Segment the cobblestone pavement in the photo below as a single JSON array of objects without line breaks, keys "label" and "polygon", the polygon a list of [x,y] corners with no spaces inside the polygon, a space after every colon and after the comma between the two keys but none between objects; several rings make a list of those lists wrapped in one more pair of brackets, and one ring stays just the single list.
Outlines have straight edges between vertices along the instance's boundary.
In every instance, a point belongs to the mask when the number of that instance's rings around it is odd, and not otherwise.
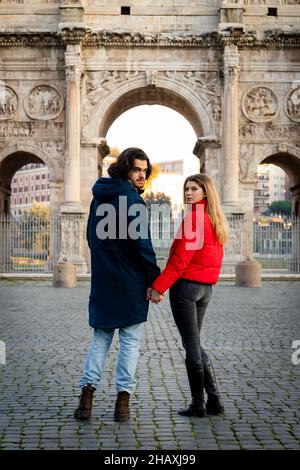
[{"label": "cobblestone pavement", "polygon": [[0,365],[1,379],[0,410],[0,449],[183,449],[300,449],[300,416],[299,405],[300,365],[292,365],[292,342],[300,339],[300,291],[298,282],[266,282],[261,289],[238,288],[224,282],[214,288],[214,295],[204,320],[202,339],[213,360],[226,410],[225,417],[188,418],[176,414],[179,407],[189,402],[189,389],[184,367],[184,355],[178,333],[174,325],[167,298],[159,305],[151,305],[149,320],[145,328],[137,374],[138,385],[131,403],[131,420],[126,423],[114,423],[113,415],[115,397],[114,374],[117,345],[115,340],[109,354],[101,387],[97,390],[92,420],[88,422],[78,422],[73,419],[73,410],[77,406],[79,391],[77,387],[92,331],[87,324],[87,308],[89,282],[80,283],[75,289],[55,289],[47,282],[14,282],[2,281],[0,285],[1,322],[0,339],[6,343],[6,365]]}]

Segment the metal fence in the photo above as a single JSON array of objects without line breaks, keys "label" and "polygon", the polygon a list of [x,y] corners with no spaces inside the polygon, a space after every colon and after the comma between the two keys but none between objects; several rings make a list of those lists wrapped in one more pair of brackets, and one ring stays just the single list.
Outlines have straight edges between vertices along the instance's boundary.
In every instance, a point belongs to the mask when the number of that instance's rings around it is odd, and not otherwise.
[{"label": "metal fence", "polygon": [[283,271],[300,273],[300,218],[295,216],[287,219],[279,217],[261,218],[253,222],[253,253],[254,259],[260,263],[264,271],[282,272]]},{"label": "metal fence", "polygon": [[50,218],[33,216],[16,219],[10,216],[0,216],[0,272],[6,273],[33,272],[52,272],[53,268],[53,264],[57,262],[60,253],[61,237],[61,221],[59,217],[55,218]]},{"label": "metal fence", "polygon": [[[248,254],[252,254],[254,259],[260,263],[263,272],[287,272],[300,273],[300,218],[295,216],[285,219],[278,217],[268,217],[251,220],[245,219],[243,215],[233,215],[227,217],[229,225],[229,239],[224,248],[224,256],[221,273],[226,274],[231,274],[235,273],[235,267],[237,263],[244,260]],[[178,221],[172,221],[170,228],[166,217],[156,215],[156,218],[152,218],[150,222],[152,238],[159,264],[162,269],[165,266],[172,241],[178,225]]]},{"label": "metal fence", "polygon": [[[77,253],[76,242],[78,230],[71,223],[65,228],[69,233],[62,244],[62,219],[58,217],[52,218],[34,217],[22,218],[17,220],[9,216],[0,216],[0,272],[9,273],[28,272],[51,273],[53,269],[53,264],[57,263],[66,243],[70,245],[64,248],[69,252],[71,244],[75,246]],[[261,263],[262,270],[266,272],[287,272],[300,273],[300,218],[292,217],[286,220],[279,218],[262,218],[251,223],[251,246],[253,246],[253,257]],[[243,216],[236,215],[228,218],[230,230],[229,241],[224,250],[224,258],[222,268],[222,273],[234,273],[236,264],[245,259],[246,230]],[[153,244],[160,267],[164,267],[168,257],[170,247],[178,226],[179,221],[170,220],[167,214],[161,214],[151,217],[150,226]],[[80,232],[84,236],[86,222],[82,221]],[[79,266],[80,260],[74,262]]]}]

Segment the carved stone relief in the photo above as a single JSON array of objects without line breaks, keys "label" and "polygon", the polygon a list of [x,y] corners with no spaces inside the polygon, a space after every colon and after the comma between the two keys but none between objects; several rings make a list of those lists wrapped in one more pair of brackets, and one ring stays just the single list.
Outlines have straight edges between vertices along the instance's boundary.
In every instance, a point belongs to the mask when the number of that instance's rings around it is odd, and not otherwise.
[{"label": "carved stone relief", "polygon": [[251,182],[251,183],[255,182],[255,172],[251,171],[251,165],[252,163],[255,159],[255,148],[253,145],[249,144],[242,144],[240,148],[239,165],[240,169],[239,178],[241,182]]},{"label": "carved stone relief", "polygon": [[279,101],[277,96],[274,91],[267,87],[263,86],[254,86],[247,91],[244,95],[242,102],[242,109],[244,114],[250,121],[257,122],[267,122],[275,119],[279,112]]},{"label": "carved stone relief", "polygon": [[83,101],[81,112],[83,124],[88,124],[92,111],[96,104],[116,86],[121,83],[141,76],[143,73],[139,71],[116,71],[104,71],[96,73],[92,76],[86,73],[83,78],[83,83],[82,90],[83,96],[82,103]]},{"label": "carved stone relief", "polygon": [[18,98],[16,92],[10,87],[6,85],[2,82],[0,82],[0,119],[1,121],[5,120],[9,120],[13,119],[17,110],[18,106]]},{"label": "carved stone relief", "polygon": [[203,99],[204,105],[209,107],[211,111],[214,121],[221,121],[221,108],[222,110],[218,74],[215,72],[211,72],[189,71],[184,72],[172,71],[160,72],[167,77],[180,82],[186,82],[190,88],[192,88],[197,91],[198,95],[199,93]]},{"label": "carved stone relief", "polygon": [[25,110],[28,116],[33,119],[40,120],[47,120],[54,119],[59,116],[62,111],[63,107],[63,100],[60,94],[57,89],[53,86],[41,84],[33,87],[30,92],[28,96],[24,101]]},{"label": "carved stone relief", "polygon": [[64,149],[64,141],[62,140],[48,140],[46,141],[39,141],[35,143],[39,145],[39,146],[49,153],[54,154],[52,153],[56,153],[60,154],[63,153]]},{"label": "carved stone relief", "polygon": [[286,98],[285,105],[285,109],[287,114],[290,119],[296,122],[300,122],[300,86],[299,86],[295,89],[291,90],[288,94]]},{"label": "carved stone relief", "polygon": [[263,124],[265,123],[259,124],[250,123],[245,125],[240,126],[239,131],[239,135],[241,140],[276,140],[274,141],[285,139],[299,139],[299,129],[298,125],[274,125],[269,123]]},{"label": "carved stone relief", "polygon": [[[274,5],[274,1],[266,0],[244,0],[244,5],[267,5],[269,4],[273,6]],[[293,5],[300,4],[300,0],[277,0],[277,3],[280,5]],[[231,0],[231,3],[235,3],[233,2],[235,1]]]},{"label": "carved stone relief", "polygon": [[226,256],[229,255],[236,255],[236,256],[242,253],[242,235],[241,237],[243,220],[230,217],[228,217],[229,231],[229,238],[228,242],[225,247],[225,263],[226,261]]},{"label": "carved stone relief", "polygon": [[56,136],[64,134],[64,123],[62,122],[0,122],[0,138],[15,137],[26,137],[43,136],[48,137],[50,133],[50,135],[54,135]]},{"label": "carved stone relief", "polygon": [[62,231],[60,261],[79,262],[81,255],[81,250],[80,243],[82,232],[82,218],[77,218],[73,217],[74,218],[62,217],[62,225],[61,227]]}]

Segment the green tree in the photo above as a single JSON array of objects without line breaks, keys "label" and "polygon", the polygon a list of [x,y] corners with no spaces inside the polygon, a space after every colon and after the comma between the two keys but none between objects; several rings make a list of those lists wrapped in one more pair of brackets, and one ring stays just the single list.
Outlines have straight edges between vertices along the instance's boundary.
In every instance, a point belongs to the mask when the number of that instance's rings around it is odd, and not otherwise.
[{"label": "green tree", "polygon": [[290,216],[292,208],[291,201],[289,200],[280,200],[276,201],[273,201],[269,206],[268,212],[273,213],[277,213],[288,216],[289,214]]},{"label": "green tree", "polygon": [[39,252],[48,250],[49,243],[50,221],[50,209],[44,204],[34,201],[33,206],[24,212],[19,224],[19,228],[22,234],[22,245],[24,249]]}]

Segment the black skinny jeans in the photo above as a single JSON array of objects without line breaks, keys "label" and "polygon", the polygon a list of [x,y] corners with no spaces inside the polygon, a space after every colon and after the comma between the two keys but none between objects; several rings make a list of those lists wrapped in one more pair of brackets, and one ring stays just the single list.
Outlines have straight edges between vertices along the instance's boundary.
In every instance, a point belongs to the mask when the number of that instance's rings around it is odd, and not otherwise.
[{"label": "black skinny jeans", "polygon": [[170,289],[170,302],[173,316],[176,324],[181,336],[183,346],[186,352],[186,359],[202,365],[202,368],[208,362],[208,358],[207,354],[201,345],[200,334],[204,315],[212,295],[212,285],[199,283],[179,278]]}]

